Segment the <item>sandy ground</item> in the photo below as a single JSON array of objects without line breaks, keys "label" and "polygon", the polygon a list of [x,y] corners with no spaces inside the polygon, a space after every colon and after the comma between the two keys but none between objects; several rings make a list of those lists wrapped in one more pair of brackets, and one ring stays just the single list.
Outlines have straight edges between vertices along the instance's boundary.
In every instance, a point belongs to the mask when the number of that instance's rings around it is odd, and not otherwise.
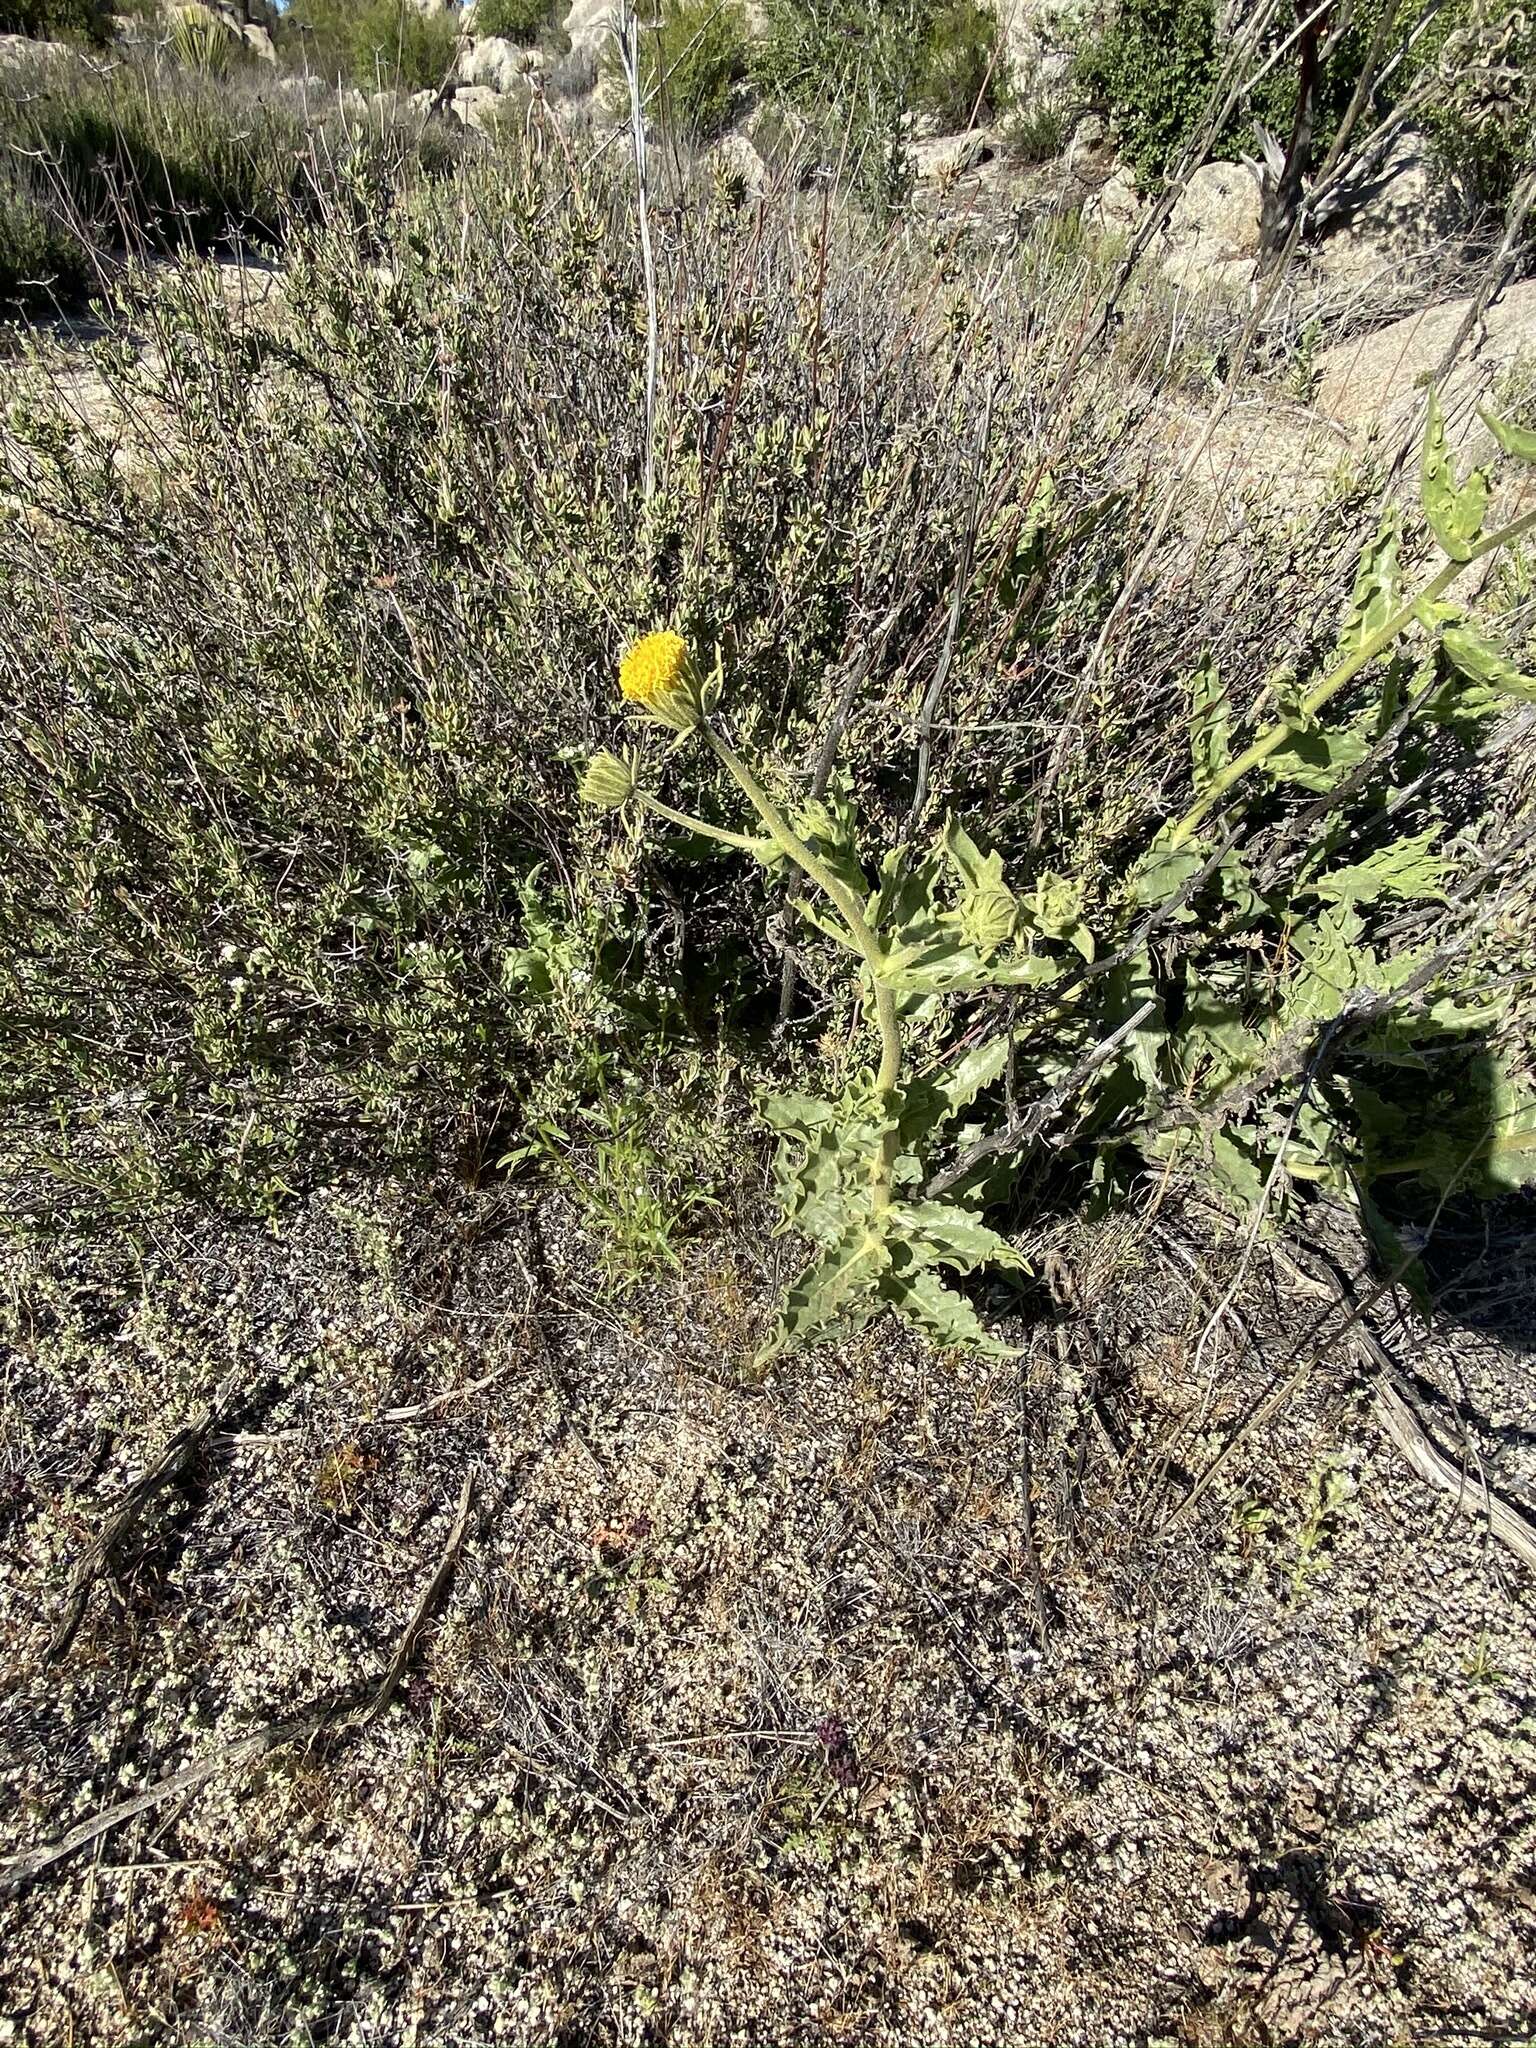
[{"label": "sandy ground", "polygon": [[[1243,1276],[1243,1316],[1206,1327],[1237,1255],[1178,1212],[1067,1245],[1018,1322],[1024,1356],[1002,1364],[936,1357],[884,1324],[851,1346],[784,1362],[760,1385],[743,1368],[772,1295],[753,1232],[699,1238],[675,1283],[613,1299],[569,1213],[462,1194],[416,1212],[333,1191],[283,1231],[167,1230],[142,1257],[10,1254],[0,1471],[1,1850],[44,1844],[150,1786],[158,1796],[0,1900],[0,2041],[20,2043],[524,2043],[1365,2044],[1529,2038],[1536,2004],[1536,1586],[1472,1513],[1419,1482],[1386,1440],[1351,1352],[1259,1257]],[[1462,1455],[1513,1497],[1536,1477],[1536,1385],[1521,1347],[1466,1328],[1413,1350],[1411,1378],[1459,1404]],[[133,1483],[210,1398],[216,1419],[117,1544],[58,1655],[71,1571]],[[257,1757],[225,1752],[297,1717],[305,1727]],[[167,1794],[162,1780],[205,1762],[210,1774]],[[404,1648],[382,1712],[362,1714]]]}]

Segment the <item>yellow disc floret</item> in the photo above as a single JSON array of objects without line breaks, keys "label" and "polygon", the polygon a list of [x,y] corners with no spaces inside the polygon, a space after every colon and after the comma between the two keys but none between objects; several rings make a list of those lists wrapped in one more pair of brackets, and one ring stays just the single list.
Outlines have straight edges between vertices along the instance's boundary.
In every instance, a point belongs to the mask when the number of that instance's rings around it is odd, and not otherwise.
[{"label": "yellow disc floret", "polygon": [[701,717],[700,684],[686,641],[673,631],[661,631],[647,635],[631,646],[620,664],[620,689],[625,699],[637,705],[671,729],[681,733],[695,728]]}]

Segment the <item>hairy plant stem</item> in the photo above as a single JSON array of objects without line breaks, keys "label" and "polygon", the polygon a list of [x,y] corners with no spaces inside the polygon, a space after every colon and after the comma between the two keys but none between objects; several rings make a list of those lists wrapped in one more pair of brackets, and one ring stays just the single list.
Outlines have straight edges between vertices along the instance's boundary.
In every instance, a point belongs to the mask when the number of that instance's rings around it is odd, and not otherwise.
[{"label": "hairy plant stem", "polygon": [[[1477,544],[1464,561],[1450,560],[1414,597],[1404,604],[1348,658],[1328,673],[1302,700],[1301,710],[1308,719],[1317,713],[1365,667],[1394,642],[1413,621],[1421,605],[1437,600],[1472,562],[1515,541],[1536,527],[1536,511],[1524,514]],[[1166,845],[1169,851],[1177,850],[1190,839],[1199,825],[1242,777],[1277,751],[1296,730],[1291,724],[1281,720],[1266,730],[1216,777],[1204,795],[1177,822]]]},{"label": "hairy plant stem", "polygon": [[769,850],[773,842],[766,838],[757,838],[718,827],[694,816],[678,811],[646,791],[637,791],[637,797],[641,804],[655,815],[684,830],[714,839],[735,848],[759,855]]},{"label": "hairy plant stem", "polygon": [[[895,997],[885,978],[886,950],[867,920],[856,894],[794,832],[748,768],[706,723],[699,728],[710,748],[736,782],[765,825],[775,845],[821,889],[842,917],[854,946],[868,966],[882,1050],[875,1086],[887,1108],[899,1081],[902,1062],[902,1038]],[[892,1128],[883,1141],[873,1178],[876,1213],[889,1206],[898,1135]]]}]

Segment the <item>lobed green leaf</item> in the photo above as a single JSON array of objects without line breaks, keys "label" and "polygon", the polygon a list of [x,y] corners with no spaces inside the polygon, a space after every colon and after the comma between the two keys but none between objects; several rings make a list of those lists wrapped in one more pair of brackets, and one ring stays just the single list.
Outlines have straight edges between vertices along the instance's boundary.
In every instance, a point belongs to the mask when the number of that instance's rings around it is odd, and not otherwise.
[{"label": "lobed green leaf", "polygon": [[1473,470],[1464,485],[1459,485],[1446,440],[1444,418],[1437,392],[1430,397],[1424,437],[1421,470],[1421,500],[1424,513],[1442,549],[1453,561],[1470,561],[1482,530],[1488,495],[1487,477],[1481,470]]}]

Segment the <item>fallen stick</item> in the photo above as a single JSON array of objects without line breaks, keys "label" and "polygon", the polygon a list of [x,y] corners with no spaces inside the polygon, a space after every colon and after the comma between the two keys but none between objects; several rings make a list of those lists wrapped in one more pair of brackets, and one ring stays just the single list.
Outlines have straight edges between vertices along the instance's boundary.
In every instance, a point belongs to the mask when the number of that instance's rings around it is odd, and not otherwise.
[{"label": "fallen stick", "polygon": [[0,1897],[14,1896],[43,1873],[123,1823],[202,1786],[223,1773],[241,1767],[290,1742],[309,1739],[324,1731],[339,1736],[359,1731],[380,1718],[397,1689],[427,1617],[449,1581],[469,1523],[473,1491],[473,1476],[465,1475],[455,1521],[441,1557],[402,1634],[378,1686],[362,1705],[349,1708],[335,1701],[294,1718],[251,1733],[78,1823],[61,1837],[0,1861]]},{"label": "fallen stick", "polygon": [[93,1584],[152,1499],[180,1477],[199,1452],[230,1404],[234,1380],[232,1374],[208,1403],[168,1441],[159,1456],[128,1489],[71,1571],[60,1620],[44,1652],[50,1663],[66,1654],[82,1621]]}]

